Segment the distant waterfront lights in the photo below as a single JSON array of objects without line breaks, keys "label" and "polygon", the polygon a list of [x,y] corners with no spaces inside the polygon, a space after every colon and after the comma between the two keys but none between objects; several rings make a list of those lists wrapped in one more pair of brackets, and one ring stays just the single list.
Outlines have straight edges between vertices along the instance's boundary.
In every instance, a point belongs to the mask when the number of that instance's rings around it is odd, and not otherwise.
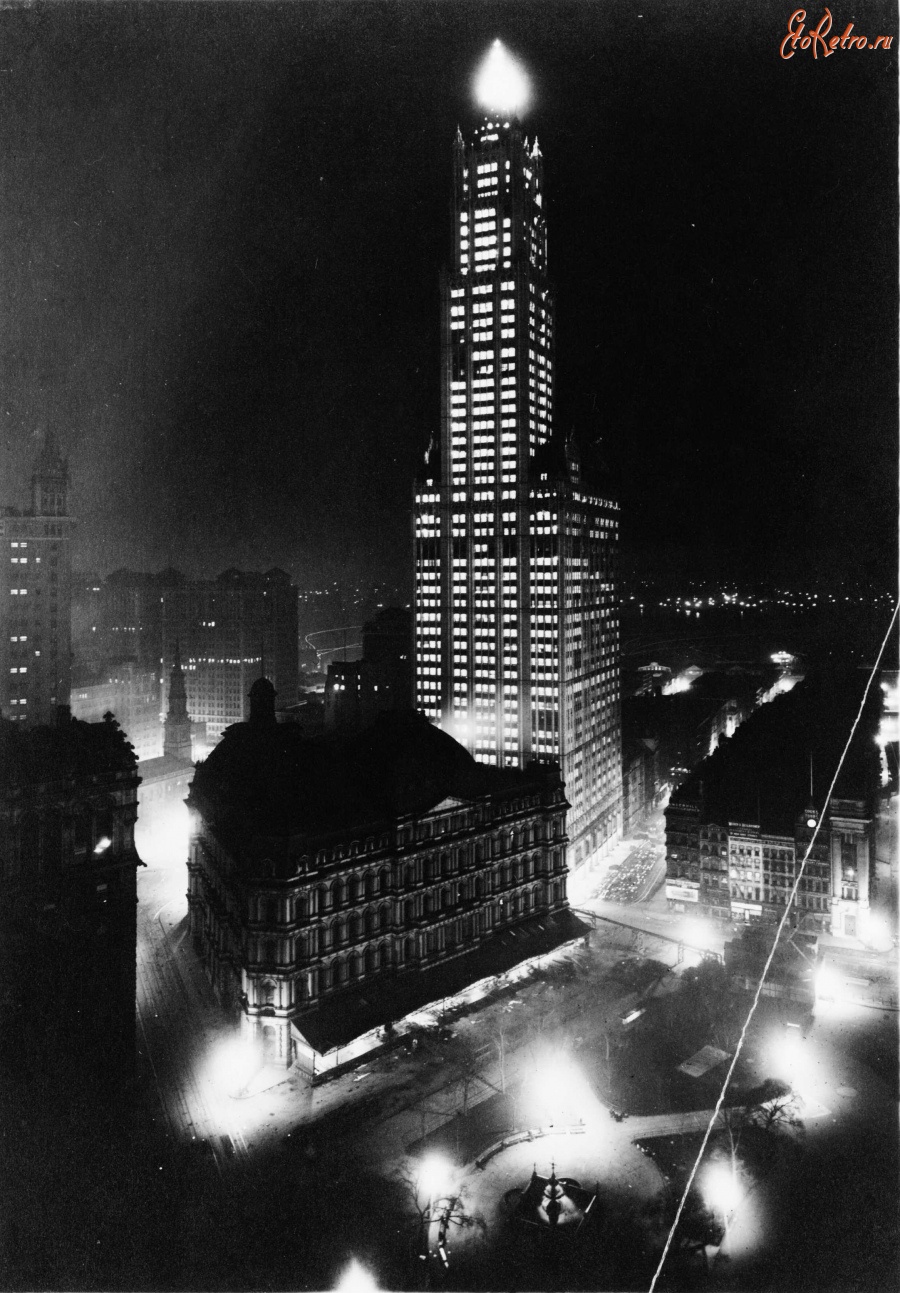
[{"label": "distant waterfront lights", "polygon": [[487,111],[510,116],[520,115],[528,106],[530,99],[530,86],[523,68],[510,54],[498,38],[493,43],[489,52],[477,71],[474,83],[475,100]]}]

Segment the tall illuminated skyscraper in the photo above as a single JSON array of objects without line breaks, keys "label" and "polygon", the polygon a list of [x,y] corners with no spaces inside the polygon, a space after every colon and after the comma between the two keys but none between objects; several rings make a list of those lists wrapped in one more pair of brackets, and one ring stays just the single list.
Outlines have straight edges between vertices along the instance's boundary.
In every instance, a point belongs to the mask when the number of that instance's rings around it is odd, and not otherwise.
[{"label": "tall illuminated skyscraper", "polygon": [[0,559],[6,568],[0,574],[0,715],[29,726],[54,722],[57,707],[69,705],[71,685],[71,536],[74,523],[67,512],[68,467],[51,432],[42,437],[31,480],[31,506],[23,510],[5,506],[0,513]]},{"label": "tall illuminated skyscraper", "polygon": [[494,44],[478,88],[487,115],[468,141],[458,130],[453,153],[453,264],[442,285],[442,402],[440,438],[433,439],[417,486],[415,512],[416,577],[415,581],[416,705],[487,763],[524,766],[532,760],[559,761],[566,784],[570,865],[578,866],[602,853],[621,831],[621,760],[618,615],[614,567],[619,508],[585,478],[575,445],[554,428],[554,314],[549,280],[542,156],[536,139],[529,144],[517,116],[528,88],[501,45]]}]

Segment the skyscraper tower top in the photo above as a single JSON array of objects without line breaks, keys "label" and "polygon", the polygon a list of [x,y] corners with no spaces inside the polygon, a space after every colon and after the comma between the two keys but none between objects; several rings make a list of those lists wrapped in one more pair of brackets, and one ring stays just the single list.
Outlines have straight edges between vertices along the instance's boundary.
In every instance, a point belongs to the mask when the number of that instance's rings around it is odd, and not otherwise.
[{"label": "skyscraper tower top", "polygon": [[453,734],[482,762],[524,767],[534,760],[560,763],[570,806],[568,829],[576,865],[604,852],[620,830],[621,798],[617,603],[614,565],[618,526],[617,504],[598,495],[580,470],[577,449],[555,431],[554,305],[549,284],[543,159],[536,140],[529,145],[518,117],[527,101],[525,74],[512,72],[507,52],[495,44],[476,79],[476,94],[486,117],[467,137],[458,129],[453,147],[452,262],[441,292],[441,426],[427,453],[416,496],[416,707]]},{"label": "skyscraper tower top", "polygon": [[31,516],[65,516],[67,511],[67,493],[69,481],[68,462],[60,453],[53,430],[42,434],[40,448],[36,458],[31,479]]},{"label": "skyscraper tower top", "polygon": [[474,87],[476,100],[488,115],[497,114],[507,117],[520,117],[527,108],[530,101],[530,88],[526,73],[519,63],[512,56],[500,40],[495,39],[488,54],[476,72]]}]

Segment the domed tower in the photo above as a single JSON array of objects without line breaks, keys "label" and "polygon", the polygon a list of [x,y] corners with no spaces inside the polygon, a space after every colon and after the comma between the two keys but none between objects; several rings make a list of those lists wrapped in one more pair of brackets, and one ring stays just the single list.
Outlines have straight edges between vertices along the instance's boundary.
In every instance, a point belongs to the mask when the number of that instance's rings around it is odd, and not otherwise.
[{"label": "domed tower", "polygon": [[264,676],[257,679],[253,684],[249,693],[250,707],[249,722],[257,726],[272,726],[276,725],[275,704],[276,691],[274,686],[268,678]]},{"label": "domed tower", "polygon": [[186,691],[179,645],[176,640],[173,665],[170,675],[168,705],[164,731],[164,755],[186,762],[192,762],[191,720],[188,713]]}]

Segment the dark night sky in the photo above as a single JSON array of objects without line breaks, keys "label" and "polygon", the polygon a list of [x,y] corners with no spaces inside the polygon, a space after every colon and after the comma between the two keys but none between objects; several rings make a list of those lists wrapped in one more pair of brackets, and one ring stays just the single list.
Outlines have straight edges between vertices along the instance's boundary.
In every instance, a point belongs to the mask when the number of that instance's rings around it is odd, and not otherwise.
[{"label": "dark night sky", "polygon": [[[559,419],[601,431],[630,547],[729,553],[736,573],[762,573],[789,560],[814,570],[835,547],[891,576],[896,548],[897,412],[897,53],[840,50],[827,60],[777,55],[793,3],[613,0],[591,4],[76,4],[1,12],[3,501],[20,502],[37,427],[52,424],[72,459],[79,566],[101,570],[174,564],[203,575],[230,565],[286,565],[303,584],[343,572],[395,579],[408,572],[411,479],[438,416],[438,271],[449,256],[450,147],[457,121],[471,125],[470,77],[496,35],[528,65],[536,89],[526,128],[537,131],[546,157],[551,268],[557,291]],[[895,4],[835,2],[833,30],[898,36]]]}]

